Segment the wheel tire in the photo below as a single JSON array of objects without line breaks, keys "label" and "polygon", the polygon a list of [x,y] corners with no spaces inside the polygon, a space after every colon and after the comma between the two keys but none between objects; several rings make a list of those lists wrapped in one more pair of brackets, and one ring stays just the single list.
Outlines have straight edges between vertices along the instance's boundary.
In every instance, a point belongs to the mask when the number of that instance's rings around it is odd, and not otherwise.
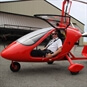
[{"label": "wheel tire", "polygon": [[18,62],[13,62],[10,66],[10,70],[13,72],[18,72],[19,71],[21,66],[20,65]]},{"label": "wheel tire", "polygon": [[71,72],[72,75],[76,75],[80,72]]},{"label": "wheel tire", "polygon": [[46,62],[49,64],[53,64],[53,61],[48,61],[50,62]]}]

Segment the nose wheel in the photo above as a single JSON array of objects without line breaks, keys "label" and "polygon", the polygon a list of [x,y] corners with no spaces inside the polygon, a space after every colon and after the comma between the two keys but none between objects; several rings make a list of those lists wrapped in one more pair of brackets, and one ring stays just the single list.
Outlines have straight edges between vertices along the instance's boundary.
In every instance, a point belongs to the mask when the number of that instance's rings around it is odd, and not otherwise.
[{"label": "nose wheel", "polygon": [[18,62],[12,62],[10,66],[10,70],[13,72],[18,72],[19,71],[21,66],[20,65]]}]

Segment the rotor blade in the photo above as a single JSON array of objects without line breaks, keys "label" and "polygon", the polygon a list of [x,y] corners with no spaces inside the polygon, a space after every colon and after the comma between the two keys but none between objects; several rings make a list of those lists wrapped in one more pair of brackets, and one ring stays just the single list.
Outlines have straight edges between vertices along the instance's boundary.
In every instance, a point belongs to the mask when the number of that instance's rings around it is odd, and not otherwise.
[{"label": "rotor blade", "polygon": [[87,2],[86,2],[79,0],[71,0],[74,1],[82,3],[87,4]]}]

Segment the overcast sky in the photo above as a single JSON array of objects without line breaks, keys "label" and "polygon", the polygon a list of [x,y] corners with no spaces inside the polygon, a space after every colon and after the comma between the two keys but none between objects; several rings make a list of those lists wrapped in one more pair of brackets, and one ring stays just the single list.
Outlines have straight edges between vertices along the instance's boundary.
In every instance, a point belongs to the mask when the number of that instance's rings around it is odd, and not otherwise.
[{"label": "overcast sky", "polygon": [[[85,4],[78,2],[72,1],[72,5],[70,13],[71,17],[72,16],[80,21],[85,24],[85,28],[84,29],[86,33],[87,31],[87,4]],[[48,1],[57,7],[61,9],[62,8],[62,4],[63,0],[46,0]],[[79,1],[83,1],[87,2],[87,0],[81,0]],[[87,42],[87,39],[84,40]]]}]

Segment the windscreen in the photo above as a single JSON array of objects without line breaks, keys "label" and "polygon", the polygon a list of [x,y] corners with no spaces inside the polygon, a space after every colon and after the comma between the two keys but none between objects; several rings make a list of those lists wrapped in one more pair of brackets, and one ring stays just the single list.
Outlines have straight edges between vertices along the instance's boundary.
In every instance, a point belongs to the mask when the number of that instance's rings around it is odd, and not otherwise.
[{"label": "windscreen", "polygon": [[49,31],[54,28],[51,27],[50,28],[46,28],[35,31],[34,31],[30,33],[25,35],[17,40],[18,42],[24,45],[31,45],[35,43],[43,36]]}]

